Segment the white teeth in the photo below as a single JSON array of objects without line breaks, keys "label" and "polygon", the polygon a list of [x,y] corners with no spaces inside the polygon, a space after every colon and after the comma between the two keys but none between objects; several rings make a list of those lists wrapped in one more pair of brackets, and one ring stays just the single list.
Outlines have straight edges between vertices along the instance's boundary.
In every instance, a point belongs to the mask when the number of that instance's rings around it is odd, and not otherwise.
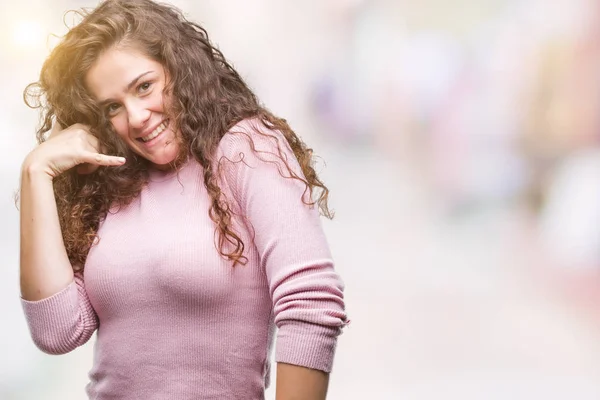
[{"label": "white teeth", "polygon": [[165,121],[159,125],[152,133],[142,138],[140,138],[142,141],[147,142],[155,138],[156,137],[166,129],[167,125],[167,121]]}]

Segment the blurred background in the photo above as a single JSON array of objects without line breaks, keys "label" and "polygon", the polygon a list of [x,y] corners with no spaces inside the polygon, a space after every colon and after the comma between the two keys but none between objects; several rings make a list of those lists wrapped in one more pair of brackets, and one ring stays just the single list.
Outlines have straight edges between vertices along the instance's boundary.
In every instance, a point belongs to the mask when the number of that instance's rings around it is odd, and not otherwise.
[{"label": "blurred background", "polygon": [[[420,0],[252,0],[173,0],[188,16],[204,25],[213,39],[272,112],[284,117],[322,159],[319,169],[329,187],[336,219],[324,222],[339,272],[346,283],[347,308],[353,323],[340,338],[328,399],[600,399],[600,373],[600,3],[592,0]],[[64,35],[63,11],[97,4],[90,0],[24,0],[17,2],[2,1],[0,40],[0,144],[6,155],[0,158],[3,266],[0,270],[0,400],[83,399],[93,353],[93,342],[65,356],[43,355],[31,342],[18,299],[18,213],[12,198],[18,187],[21,161],[33,146],[38,115],[23,104],[21,94],[26,84],[36,80],[42,63],[59,35]],[[64,18],[70,26],[74,16]]]}]

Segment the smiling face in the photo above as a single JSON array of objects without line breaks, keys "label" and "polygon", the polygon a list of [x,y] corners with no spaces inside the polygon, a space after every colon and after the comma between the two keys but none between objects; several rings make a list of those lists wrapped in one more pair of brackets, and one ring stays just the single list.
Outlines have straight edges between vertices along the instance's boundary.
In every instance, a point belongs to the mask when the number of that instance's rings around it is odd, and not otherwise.
[{"label": "smiling face", "polygon": [[130,48],[113,47],[101,54],[87,73],[85,79],[87,87],[111,123],[117,134],[134,152],[148,160],[158,168],[167,170],[180,153],[179,133],[174,131],[174,124],[165,113],[165,101],[170,100],[163,92],[166,85],[166,72],[161,64]]}]

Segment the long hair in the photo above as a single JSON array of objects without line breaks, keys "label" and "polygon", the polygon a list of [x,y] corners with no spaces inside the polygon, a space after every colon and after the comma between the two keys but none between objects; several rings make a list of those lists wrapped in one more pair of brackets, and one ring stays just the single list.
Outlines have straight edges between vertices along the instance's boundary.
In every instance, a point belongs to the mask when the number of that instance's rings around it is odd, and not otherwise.
[{"label": "long hair", "polygon": [[302,169],[302,175],[293,173],[285,159],[280,157],[287,170],[286,179],[300,179],[306,186],[309,196],[301,201],[310,206],[317,204],[321,213],[331,219],[332,215],[328,207],[328,190],[315,172],[312,150],[305,145],[284,120],[275,116],[259,103],[255,95],[218,49],[210,41],[205,28],[187,19],[177,8],[147,0],[106,0],[91,12],[79,11],[82,21],[68,31],[43,64],[39,81],[31,84],[23,91],[27,106],[40,109],[41,121],[37,134],[38,144],[43,142],[54,121],[64,127],[77,123],[89,124],[92,133],[98,138],[105,153],[127,157],[128,162],[121,167],[101,168],[89,175],[79,175],[73,168],[54,179],[54,191],[66,250],[75,271],[82,270],[89,250],[97,238],[99,225],[111,207],[127,205],[138,195],[148,180],[148,161],[132,152],[118,137],[106,117],[96,105],[85,87],[85,75],[101,53],[115,46],[131,46],[164,66],[169,78],[165,91],[174,99],[168,111],[172,115],[181,134],[182,147],[203,167],[203,180],[211,200],[208,212],[215,225],[216,247],[221,255],[236,264],[245,264],[244,245],[239,233],[232,228],[232,213],[219,186],[218,170],[215,166],[216,149],[221,139],[234,125],[247,118],[257,119],[268,131],[279,131],[288,142]]}]

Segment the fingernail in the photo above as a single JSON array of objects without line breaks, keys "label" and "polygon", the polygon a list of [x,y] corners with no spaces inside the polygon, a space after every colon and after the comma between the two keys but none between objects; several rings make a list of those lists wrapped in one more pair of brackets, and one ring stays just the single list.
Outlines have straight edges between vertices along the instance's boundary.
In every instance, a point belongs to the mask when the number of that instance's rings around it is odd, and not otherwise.
[{"label": "fingernail", "polygon": [[122,163],[126,162],[126,159],[123,157],[118,157],[118,161]]}]

